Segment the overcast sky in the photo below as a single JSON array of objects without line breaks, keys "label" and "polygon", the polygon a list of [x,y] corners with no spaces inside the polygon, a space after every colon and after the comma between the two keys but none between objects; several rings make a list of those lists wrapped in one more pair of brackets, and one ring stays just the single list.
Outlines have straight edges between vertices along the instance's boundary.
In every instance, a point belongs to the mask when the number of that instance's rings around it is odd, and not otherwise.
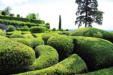
[{"label": "overcast sky", "polygon": [[[51,24],[51,28],[58,28],[59,15],[63,16],[62,17],[62,27],[65,29],[75,29],[78,27],[76,26],[75,25],[76,16],[75,14],[77,9],[77,5],[75,4],[75,0],[0,0],[0,10],[1,10],[7,7],[8,6],[12,8],[11,12],[15,14],[19,14],[25,17],[27,15],[30,13],[39,13],[40,19],[42,19]],[[96,25],[98,24],[93,24],[94,27],[106,30],[113,30],[113,0],[98,0],[99,8],[98,6],[99,10],[100,10],[104,12],[104,17],[102,26]]]}]

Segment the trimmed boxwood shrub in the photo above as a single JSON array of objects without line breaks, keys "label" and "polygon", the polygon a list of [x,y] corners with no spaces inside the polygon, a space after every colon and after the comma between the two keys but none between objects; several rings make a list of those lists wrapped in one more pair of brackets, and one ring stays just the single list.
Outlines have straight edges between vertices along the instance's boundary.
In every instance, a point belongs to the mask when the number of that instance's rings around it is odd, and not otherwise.
[{"label": "trimmed boxwood shrub", "polygon": [[23,26],[21,29],[21,31],[29,31],[31,29],[27,26]]},{"label": "trimmed boxwood shrub", "polygon": [[45,45],[39,45],[41,46],[37,46],[35,49],[36,58],[37,57],[38,57],[35,61],[33,65],[33,68],[38,69],[40,69],[48,67],[57,63],[59,59],[58,53],[57,52],[53,47]]},{"label": "trimmed boxwood shrub", "polygon": [[113,66],[113,44],[109,41],[103,39],[97,38],[89,37],[75,36],[77,37],[72,37],[73,39],[73,43],[75,44],[74,48],[75,46],[74,53],[76,53],[83,58],[87,65],[90,71],[97,70],[99,69],[108,67]]},{"label": "trimmed boxwood shrub", "polygon": [[9,26],[6,31],[9,32],[15,31],[17,29],[13,26]]},{"label": "trimmed boxwood shrub", "polygon": [[42,33],[46,31],[46,29],[47,28],[43,27],[33,26],[35,27],[31,27],[31,29],[30,29],[32,33]]},{"label": "trimmed boxwood shrub", "polygon": [[26,39],[33,39],[35,37],[31,35],[33,34],[25,34],[22,36]]},{"label": "trimmed boxwood shrub", "polygon": [[55,65],[45,69],[32,71],[30,72],[28,72],[17,74],[14,75],[71,75],[79,73],[83,73],[87,71],[87,67],[85,63],[77,54],[74,54],[64,60],[60,62]]},{"label": "trimmed boxwood shrub", "polygon": [[4,32],[0,29],[0,36],[5,36]]},{"label": "trimmed boxwood shrub", "polygon": [[9,38],[12,40],[17,42],[22,43],[30,47],[31,47],[31,39],[19,38]]},{"label": "trimmed boxwood shrub", "polygon": [[73,52],[73,48],[74,48],[72,39],[68,38],[67,36],[63,36],[59,35],[60,36],[54,36],[48,39],[47,44],[53,47],[58,51],[60,57],[60,61],[61,60],[67,57]]},{"label": "trimmed boxwood shrub", "polygon": [[113,42],[113,34],[109,32],[99,29],[95,28],[81,28],[79,29],[78,29],[74,31],[72,31],[70,35],[73,36],[84,36],[93,37],[102,38],[110,41]]},{"label": "trimmed boxwood shrub", "polygon": [[44,45],[44,40],[43,42],[42,38],[34,38],[32,39],[31,40],[31,46],[34,50],[35,48],[35,47],[40,45]]},{"label": "trimmed boxwood shrub", "polygon": [[22,32],[16,31],[11,35],[8,37],[13,38],[24,38],[24,36],[20,33]]},{"label": "trimmed boxwood shrub", "polygon": [[92,72],[90,72],[83,74],[74,74],[77,75],[113,75],[113,67],[109,68],[107,68],[96,71]]},{"label": "trimmed boxwood shrub", "polygon": [[17,73],[22,71],[26,68],[27,68],[31,65],[32,65],[35,59],[35,52],[32,50],[33,49],[21,43],[15,42],[9,39],[0,39],[0,74],[3,75],[7,74],[8,75],[12,73]]}]

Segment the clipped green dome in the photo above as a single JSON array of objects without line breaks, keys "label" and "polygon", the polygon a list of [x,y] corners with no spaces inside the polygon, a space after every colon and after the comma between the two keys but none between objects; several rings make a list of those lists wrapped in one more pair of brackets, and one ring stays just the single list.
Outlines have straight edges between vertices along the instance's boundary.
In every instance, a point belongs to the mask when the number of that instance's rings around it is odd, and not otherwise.
[{"label": "clipped green dome", "polygon": [[16,42],[9,39],[0,39],[0,74],[9,73],[7,74],[14,73],[20,71],[20,70],[30,66],[31,65],[32,65],[35,59],[35,53],[32,48],[29,47],[21,43]]}]

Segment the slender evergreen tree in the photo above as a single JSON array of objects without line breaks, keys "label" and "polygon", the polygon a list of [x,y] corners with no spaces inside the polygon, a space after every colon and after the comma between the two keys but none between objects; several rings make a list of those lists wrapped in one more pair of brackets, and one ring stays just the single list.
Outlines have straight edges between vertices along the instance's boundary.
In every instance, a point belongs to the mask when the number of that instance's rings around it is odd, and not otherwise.
[{"label": "slender evergreen tree", "polygon": [[59,30],[61,30],[61,26],[62,22],[61,19],[61,15],[59,15]]},{"label": "slender evergreen tree", "polygon": [[77,0],[74,2],[78,4],[78,9],[76,13],[77,17],[75,23],[75,25],[79,25],[77,26],[79,27],[83,25],[85,25],[85,27],[92,27],[92,23],[94,23],[94,22],[101,25],[102,24],[103,16],[103,12],[98,10],[97,6],[98,8],[98,4],[97,0]]}]

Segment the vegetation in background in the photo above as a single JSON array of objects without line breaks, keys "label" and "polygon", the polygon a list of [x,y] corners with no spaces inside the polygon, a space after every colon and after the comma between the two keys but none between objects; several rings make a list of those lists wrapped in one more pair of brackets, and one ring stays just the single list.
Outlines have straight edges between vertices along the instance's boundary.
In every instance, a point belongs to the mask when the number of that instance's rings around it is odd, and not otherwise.
[{"label": "vegetation in background", "polygon": [[103,12],[98,10],[97,6],[98,8],[98,4],[97,0],[77,0],[75,1],[78,5],[78,11],[76,13],[77,17],[75,23],[76,24],[78,24],[78,28],[79,27],[85,24],[85,27],[92,27],[92,23],[94,22],[100,24],[102,24],[103,16]]},{"label": "vegetation in background", "polygon": [[62,22],[61,17],[61,15],[59,15],[59,30],[63,29],[61,27]]}]

